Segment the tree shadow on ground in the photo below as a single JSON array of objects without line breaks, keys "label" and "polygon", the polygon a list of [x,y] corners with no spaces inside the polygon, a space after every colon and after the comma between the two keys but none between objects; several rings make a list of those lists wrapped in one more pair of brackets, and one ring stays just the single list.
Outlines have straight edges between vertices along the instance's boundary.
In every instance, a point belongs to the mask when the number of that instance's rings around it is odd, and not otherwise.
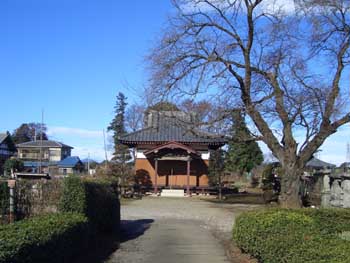
[{"label": "tree shadow on ground", "polygon": [[142,235],[143,235],[146,230],[149,229],[151,225],[154,221],[153,219],[142,219],[138,220],[122,220],[121,223],[121,243],[137,238]]},{"label": "tree shadow on ground", "polygon": [[106,261],[112,253],[113,253],[119,248],[120,244],[137,238],[143,235],[150,227],[154,220],[150,219],[141,219],[139,220],[122,220],[121,223],[120,235],[120,239],[115,236],[107,235],[99,236],[89,247],[86,251],[82,251],[81,254],[74,262],[79,263],[101,263]]}]

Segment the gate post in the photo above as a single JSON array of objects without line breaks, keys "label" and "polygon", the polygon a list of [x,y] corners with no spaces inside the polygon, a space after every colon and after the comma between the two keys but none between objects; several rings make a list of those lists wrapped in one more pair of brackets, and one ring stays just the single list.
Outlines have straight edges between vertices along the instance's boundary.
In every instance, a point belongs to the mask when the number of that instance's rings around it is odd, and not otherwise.
[{"label": "gate post", "polygon": [[11,170],[11,180],[8,180],[8,185],[10,194],[9,201],[9,211],[10,209],[9,219],[10,223],[13,223],[15,220],[15,191],[16,181],[14,175],[13,170]]}]

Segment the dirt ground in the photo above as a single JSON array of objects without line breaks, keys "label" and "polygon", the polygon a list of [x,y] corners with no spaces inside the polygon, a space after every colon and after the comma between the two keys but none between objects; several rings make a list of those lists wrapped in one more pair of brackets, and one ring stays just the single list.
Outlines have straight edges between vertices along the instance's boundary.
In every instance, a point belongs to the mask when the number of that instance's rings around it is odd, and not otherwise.
[{"label": "dirt ground", "polygon": [[260,209],[262,205],[231,204],[207,202],[195,197],[189,198],[174,198],[149,197],[129,202],[128,202],[121,207],[122,227],[122,233],[123,239],[119,249],[113,252],[108,258],[106,262],[112,263],[117,262],[146,262],[159,263],[166,262],[207,263],[236,262],[254,262],[247,255],[241,254],[239,250],[232,245],[231,238],[232,228],[235,217],[244,211]]}]

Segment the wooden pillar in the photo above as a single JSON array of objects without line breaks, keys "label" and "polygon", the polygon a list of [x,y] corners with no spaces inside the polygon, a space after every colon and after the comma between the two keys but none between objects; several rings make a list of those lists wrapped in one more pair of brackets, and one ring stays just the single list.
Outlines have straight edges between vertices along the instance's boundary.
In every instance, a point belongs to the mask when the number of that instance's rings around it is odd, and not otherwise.
[{"label": "wooden pillar", "polygon": [[158,176],[158,158],[153,159],[155,160],[155,174],[154,189],[154,194],[156,194],[157,196],[158,192],[157,178]]},{"label": "wooden pillar", "polygon": [[187,194],[188,196],[192,195],[190,193],[190,164],[191,160],[192,159],[188,158],[187,163]]}]

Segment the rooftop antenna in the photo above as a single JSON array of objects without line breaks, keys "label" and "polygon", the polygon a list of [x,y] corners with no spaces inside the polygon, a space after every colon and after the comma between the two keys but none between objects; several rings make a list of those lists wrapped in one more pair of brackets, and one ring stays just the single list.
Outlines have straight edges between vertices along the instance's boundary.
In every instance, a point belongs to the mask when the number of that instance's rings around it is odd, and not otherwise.
[{"label": "rooftop antenna", "polygon": [[346,161],[347,162],[349,163],[350,161],[350,144],[348,141],[347,146],[347,148]]}]

